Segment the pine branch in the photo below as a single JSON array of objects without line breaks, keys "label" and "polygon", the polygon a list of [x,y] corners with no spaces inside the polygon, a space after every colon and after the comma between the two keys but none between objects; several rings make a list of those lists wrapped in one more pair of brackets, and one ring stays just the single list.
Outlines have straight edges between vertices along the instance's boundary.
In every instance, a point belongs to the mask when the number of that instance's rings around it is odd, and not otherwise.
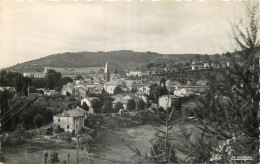
[{"label": "pine branch", "polygon": [[165,134],[165,132],[156,128],[152,125],[150,126],[157,131],[162,133]]}]

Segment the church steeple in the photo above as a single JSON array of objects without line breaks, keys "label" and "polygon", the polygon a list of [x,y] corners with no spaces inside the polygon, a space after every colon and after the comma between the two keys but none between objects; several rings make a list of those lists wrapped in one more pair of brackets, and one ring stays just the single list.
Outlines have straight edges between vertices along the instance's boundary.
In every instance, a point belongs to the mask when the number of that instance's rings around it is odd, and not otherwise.
[{"label": "church steeple", "polygon": [[110,75],[109,70],[108,63],[107,61],[104,69],[104,80],[106,80],[106,82],[110,81]]},{"label": "church steeple", "polygon": [[106,61],[105,69],[104,70],[104,74],[107,74],[109,71],[108,67],[108,63]]}]

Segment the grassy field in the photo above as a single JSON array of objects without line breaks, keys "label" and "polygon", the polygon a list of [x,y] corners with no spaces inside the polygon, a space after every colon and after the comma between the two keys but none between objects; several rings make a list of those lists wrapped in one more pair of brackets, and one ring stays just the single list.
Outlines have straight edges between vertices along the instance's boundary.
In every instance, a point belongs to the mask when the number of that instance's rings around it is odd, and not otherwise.
[{"label": "grassy field", "polygon": [[[147,152],[148,156],[150,153],[150,149],[155,140],[156,131],[149,125],[142,126],[125,128],[120,128],[116,130],[112,130],[110,129],[104,130],[103,134],[99,141],[93,146],[94,148],[89,151],[82,149],[79,150],[79,163],[90,163],[94,164],[103,163],[136,163],[137,158],[132,156],[136,154],[130,150],[125,144],[129,145],[133,148],[138,148],[142,153]],[[55,151],[59,153],[60,162],[64,163],[67,158],[68,153],[70,153],[70,162],[75,164],[76,160],[76,149],[71,149],[67,148],[66,142],[62,143],[58,143],[54,141],[46,140],[41,142],[37,141],[31,141],[21,145],[5,146],[2,149],[3,155],[12,159],[7,163],[25,163],[27,160],[27,163],[43,163],[43,155],[44,151],[51,152]],[[178,131],[180,131],[180,126],[176,126],[170,131],[170,135],[174,138],[180,138]],[[181,158],[185,158],[185,155],[178,152],[176,152],[176,155]],[[175,143],[180,142],[177,140],[172,141]],[[191,127],[191,125],[188,126]]]}]

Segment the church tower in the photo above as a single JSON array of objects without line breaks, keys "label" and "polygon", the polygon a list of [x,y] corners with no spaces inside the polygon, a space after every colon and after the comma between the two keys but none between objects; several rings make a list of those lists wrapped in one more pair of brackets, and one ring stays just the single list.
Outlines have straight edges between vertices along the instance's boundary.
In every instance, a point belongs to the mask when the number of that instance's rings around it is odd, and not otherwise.
[{"label": "church tower", "polygon": [[109,70],[108,63],[107,61],[104,69],[104,80],[106,80],[106,82],[110,81],[110,75]]}]

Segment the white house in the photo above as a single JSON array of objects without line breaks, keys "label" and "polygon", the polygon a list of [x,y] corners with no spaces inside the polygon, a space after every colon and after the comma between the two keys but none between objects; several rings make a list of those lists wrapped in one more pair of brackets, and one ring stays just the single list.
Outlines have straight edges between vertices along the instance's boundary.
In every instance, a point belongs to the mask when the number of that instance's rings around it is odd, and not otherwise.
[{"label": "white house", "polygon": [[137,69],[135,70],[131,70],[129,73],[130,76],[138,76],[138,77],[142,76],[142,74],[141,70]]},{"label": "white house", "polygon": [[76,133],[77,132],[80,131],[83,126],[84,126],[84,122],[85,116],[83,113],[76,109],[72,109],[74,110],[64,111],[64,112],[53,116],[54,124],[55,125],[59,126],[59,127],[64,129],[66,133],[67,132],[72,132],[74,129]]},{"label": "white house", "polygon": [[125,96],[121,98],[119,97],[115,99],[112,103],[113,103],[113,107],[114,109],[117,102],[121,102],[123,105],[124,109],[127,109],[127,103],[130,99],[134,99],[135,101],[135,97],[134,96],[126,95]]},{"label": "white house", "polygon": [[121,86],[121,88],[124,84],[123,81],[119,80],[113,80],[109,81],[105,83],[104,84],[103,86],[105,91],[110,94],[114,94],[114,90],[116,87],[117,86]]},{"label": "white house", "polygon": [[160,106],[164,108],[165,110],[169,107],[171,107],[175,100],[176,102],[178,99],[178,97],[174,95],[168,95],[170,96],[166,95],[162,95],[164,96],[159,97],[158,106]]},{"label": "white house", "polygon": [[139,88],[138,87],[138,91],[142,92],[148,95],[150,94],[150,88],[147,84],[146,86],[143,86]]},{"label": "white house", "polygon": [[61,90],[61,94],[63,95],[66,95],[68,92],[71,96],[73,94],[74,86],[73,84],[69,82],[69,84],[68,82],[65,86],[64,84]]},{"label": "white house", "polygon": [[174,95],[180,97],[188,96],[194,93],[192,91],[185,88],[180,88],[182,89],[178,89],[174,90]]},{"label": "white house", "polygon": [[60,93],[60,92],[53,90],[45,90],[44,93],[44,95],[49,95],[47,96],[56,95]]},{"label": "white house", "polygon": [[46,74],[47,73],[39,72],[27,72],[23,73],[24,78],[25,77],[36,78],[42,78],[40,79],[45,78]]}]

